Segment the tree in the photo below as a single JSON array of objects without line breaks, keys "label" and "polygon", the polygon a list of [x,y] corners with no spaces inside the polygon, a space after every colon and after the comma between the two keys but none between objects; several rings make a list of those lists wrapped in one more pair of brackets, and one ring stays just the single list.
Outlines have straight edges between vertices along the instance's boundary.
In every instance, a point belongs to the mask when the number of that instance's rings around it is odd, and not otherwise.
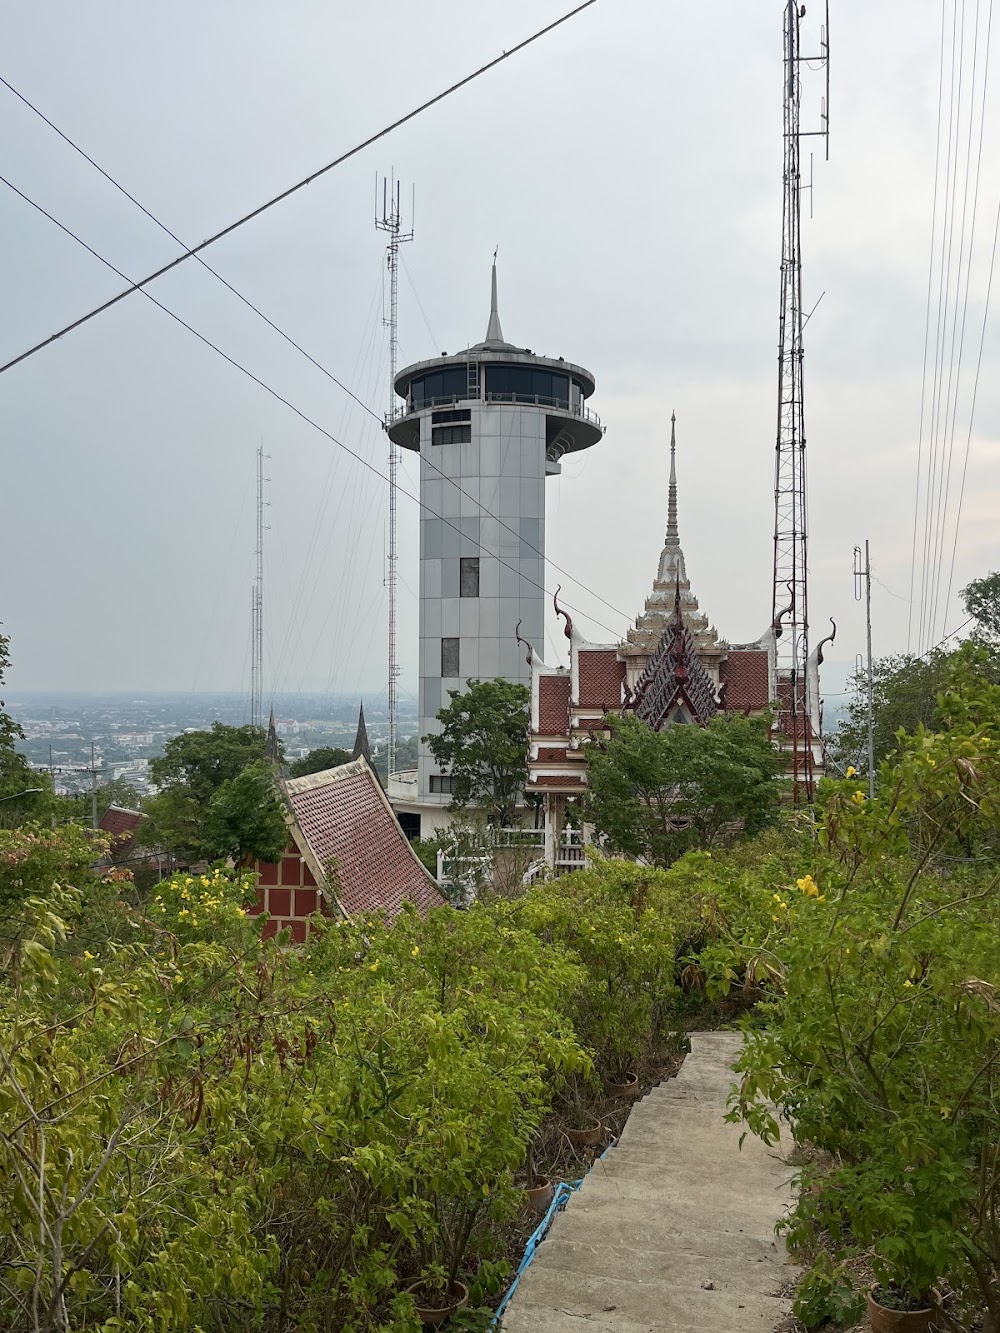
[{"label": "tree", "polygon": [[278,862],[288,842],[288,828],[284,815],[284,807],[276,787],[272,765],[262,760],[247,766],[234,778],[223,783],[211,800],[203,836],[204,847],[210,856],[219,857],[231,856],[237,865],[244,865],[256,859],[266,862]]},{"label": "tree", "polygon": [[[949,651],[937,646],[921,656],[897,653],[874,661],[872,669],[874,753],[876,767],[900,754],[897,732],[914,733],[920,725],[934,730],[940,723],[938,701],[963,648]],[[993,573],[971,582],[960,594],[969,617],[975,621],[972,639],[982,649],[977,668],[988,681],[1000,680],[1000,573]],[[843,772],[850,764],[866,772],[868,703],[866,671],[861,670],[850,680],[854,695],[847,707],[847,715],[829,741],[829,759]]]},{"label": "tree", "polygon": [[513,824],[527,778],[530,692],[525,685],[501,679],[481,681],[468,680],[466,691],[449,690],[450,703],[436,715],[442,727],[441,734],[424,737],[435,759],[452,780],[452,810],[463,810],[470,806],[482,808],[490,825],[498,829]]},{"label": "tree", "polygon": [[977,632],[981,638],[996,645],[1000,644],[1000,572],[995,572],[974,581],[960,591],[967,614],[975,619]]},{"label": "tree", "polygon": [[181,733],[167,741],[163,755],[151,761],[150,774],[153,781],[161,788],[183,785],[196,799],[207,804],[222,783],[235,777],[250,763],[265,757],[266,735],[263,729],[249,725],[235,727],[215,721],[210,730]]},{"label": "tree", "polygon": [[261,729],[251,726],[234,727],[216,721],[209,730],[178,734],[166,743],[164,754],[150,762],[150,776],[161,790],[143,805],[147,817],[138,839],[145,846],[167,848],[176,853],[195,857],[216,854],[209,849],[215,844],[206,830],[213,798],[223,785],[235,779],[249,764],[265,760],[266,733]]},{"label": "tree", "polygon": [[351,754],[347,750],[337,747],[327,747],[323,746],[312,750],[308,755],[293,762],[288,769],[291,777],[295,778],[337,767],[351,761]]},{"label": "tree", "polygon": [[[51,784],[47,776],[32,769],[27,759],[17,748],[17,742],[24,739],[24,733],[19,723],[5,711],[4,701],[0,698],[0,796],[9,798],[0,803],[0,825],[20,824],[28,815],[41,813],[51,796]],[[9,637],[0,634],[0,687],[4,682],[9,663]],[[26,792],[32,793],[22,796],[18,794]]]},{"label": "tree", "polygon": [[718,713],[706,727],[674,725],[657,732],[635,716],[607,717],[610,738],[592,742],[588,747],[589,790],[584,802],[584,815],[615,851],[644,859],[655,865],[668,865],[689,849],[717,847],[742,833],[752,834],[777,821],[780,805],[782,760],[769,739],[770,718]]}]

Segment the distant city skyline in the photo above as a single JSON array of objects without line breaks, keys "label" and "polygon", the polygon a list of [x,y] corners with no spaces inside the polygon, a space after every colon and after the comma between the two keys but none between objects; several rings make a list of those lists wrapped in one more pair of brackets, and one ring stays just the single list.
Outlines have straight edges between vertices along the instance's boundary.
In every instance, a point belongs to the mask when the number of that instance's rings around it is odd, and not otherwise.
[{"label": "distant city skyline", "polygon": [[[781,186],[781,3],[671,7],[645,0],[604,1],[211,250],[210,261],[380,415],[387,403],[383,240],[371,226],[372,181],[387,169],[416,190],[415,242],[405,252],[400,305],[400,364],[479,340],[497,243],[504,335],[547,355],[571,355],[593,369],[606,440],[549,485],[547,518],[548,592],[559,585],[588,638],[624,636],[651,587],[666,513],[667,440],[661,423],[676,408],[683,534],[693,589],[710,621],[733,643],[757,637],[769,620]],[[30,690],[249,690],[254,454],[261,437],[270,456],[265,608],[265,694],[385,694],[385,485],[136,295],[0,378],[8,444],[0,622],[12,645],[8,697]],[[419,26],[400,0],[373,11],[180,2],[167,24],[156,11],[96,2],[52,16],[28,6],[7,15],[5,76],[186,241],[201,239],[562,13],[562,5],[514,0],[490,18],[456,0],[426,0]],[[813,164],[813,219],[804,221],[807,405],[813,638],[839,623],[822,690],[835,696],[865,641],[850,574],[853,544],[872,538],[876,654],[905,650],[935,156],[940,24],[931,11],[892,1],[833,12],[830,161]],[[9,178],[128,274],[147,273],[178,250],[6,90],[0,88]],[[191,262],[155,286],[157,296],[383,473],[387,442],[378,424]],[[5,302],[0,358],[13,357],[123,285],[7,190],[0,194]],[[988,320],[952,589],[934,621],[941,630],[961,623],[958,588],[999,565],[1000,342]],[[1000,174],[997,102],[990,91],[964,354],[968,365],[977,347]],[[400,659],[408,692],[417,684],[417,510],[405,493],[400,500]],[[803,116],[818,110],[822,88],[804,77]],[[970,386],[966,378],[955,449],[964,450]],[[550,614],[543,656],[565,660]],[[416,494],[416,465],[404,457],[400,484]],[[821,8],[811,5],[802,32],[817,37]]]}]

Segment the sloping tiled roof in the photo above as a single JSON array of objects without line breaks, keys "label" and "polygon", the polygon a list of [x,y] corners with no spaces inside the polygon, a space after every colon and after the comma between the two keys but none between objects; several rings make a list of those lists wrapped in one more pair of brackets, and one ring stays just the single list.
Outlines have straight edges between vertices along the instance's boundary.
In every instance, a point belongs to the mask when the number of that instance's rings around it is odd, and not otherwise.
[{"label": "sloping tiled roof", "polygon": [[139,812],[112,805],[104,813],[99,821],[99,828],[116,839],[133,835],[136,829],[145,817]]},{"label": "sloping tiled roof", "polygon": [[570,679],[568,675],[543,675],[538,678],[539,692],[539,719],[538,734],[545,736],[561,736],[568,735],[569,719]]},{"label": "sloping tiled roof", "polygon": [[380,911],[393,920],[406,900],[422,911],[445,902],[440,890],[413,852],[370,765],[362,758],[329,770],[286,781],[284,787],[294,822],[293,833],[316,878],[349,915],[367,911]]},{"label": "sloping tiled roof", "polygon": [[618,709],[622,702],[622,684],[625,678],[626,667],[624,661],[618,661],[617,648],[599,648],[595,649],[580,649],[578,655],[579,687],[579,706],[583,708]]},{"label": "sloping tiled roof", "polygon": [[727,710],[762,710],[767,708],[769,703],[769,660],[766,650],[734,651],[730,650],[720,664],[720,680],[725,687],[724,704]]}]

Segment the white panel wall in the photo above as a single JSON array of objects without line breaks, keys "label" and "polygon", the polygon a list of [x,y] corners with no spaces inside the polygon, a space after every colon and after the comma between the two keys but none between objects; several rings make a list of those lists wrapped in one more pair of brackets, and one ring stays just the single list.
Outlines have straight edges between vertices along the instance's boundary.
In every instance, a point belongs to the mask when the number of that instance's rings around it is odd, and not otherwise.
[{"label": "white panel wall", "polygon": [[[435,714],[447,701],[447,690],[463,688],[467,679],[505,678],[530,683],[524,651],[515,640],[515,629],[541,653],[544,649],[544,503],[546,414],[544,408],[518,404],[471,403],[471,443],[432,446],[430,409],[421,415],[421,498],[428,509],[422,510],[420,532],[420,735],[438,731]],[[480,557],[480,596],[476,599],[459,597],[459,562],[462,556]],[[449,796],[430,793],[430,774],[438,772],[425,744],[420,747],[418,789],[420,802],[448,804]],[[460,677],[441,677],[441,637],[460,638]]]}]

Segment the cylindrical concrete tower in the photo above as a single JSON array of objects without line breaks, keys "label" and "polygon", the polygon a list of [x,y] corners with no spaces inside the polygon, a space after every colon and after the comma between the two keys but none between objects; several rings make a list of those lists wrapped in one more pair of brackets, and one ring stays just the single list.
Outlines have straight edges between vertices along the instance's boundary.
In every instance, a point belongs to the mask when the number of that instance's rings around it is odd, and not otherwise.
[{"label": "cylindrical concrete tower", "polygon": [[[404,401],[388,428],[395,443],[420,453],[420,604],[419,709],[421,737],[439,729],[435,714],[448,702],[447,690],[462,688],[468,679],[504,678],[529,683],[530,671],[515,636],[519,621],[521,637],[544,653],[545,476],[559,473],[562,454],[593,446],[604,434],[599,420],[584,404],[596,388],[592,373],[576,365],[504,342],[497,309],[496,267],[494,263],[490,320],[484,342],[464,351],[411,365],[396,375],[395,390]],[[421,742],[417,784],[423,836],[445,820],[434,815],[450,802],[450,783]]]}]

